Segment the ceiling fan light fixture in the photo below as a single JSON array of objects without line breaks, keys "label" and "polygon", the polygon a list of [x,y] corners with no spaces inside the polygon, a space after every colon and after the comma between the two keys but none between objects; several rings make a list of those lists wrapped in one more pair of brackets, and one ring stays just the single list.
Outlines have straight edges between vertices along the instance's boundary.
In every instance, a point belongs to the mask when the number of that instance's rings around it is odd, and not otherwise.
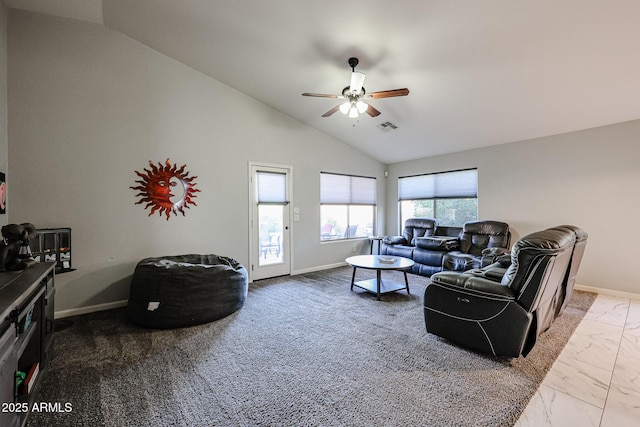
[{"label": "ceiling fan light fixture", "polygon": [[355,106],[352,106],[349,110],[348,118],[358,118],[359,115],[358,110]]},{"label": "ceiling fan light fixture", "polygon": [[353,71],[351,77],[350,92],[353,94],[358,94],[362,91],[363,85],[365,78],[365,74],[361,72],[357,72]]},{"label": "ceiling fan light fixture", "polygon": [[339,109],[341,113],[345,114],[345,115],[349,113],[349,110],[351,106],[351,103],[347,101],[340,105]]},{"label": "ceiling fan light fixture", "polygon": [[361,113],[361,114],[366,112],[368,108],[368,104],[360,100],[356,102],[355,106],[359,113]]}]

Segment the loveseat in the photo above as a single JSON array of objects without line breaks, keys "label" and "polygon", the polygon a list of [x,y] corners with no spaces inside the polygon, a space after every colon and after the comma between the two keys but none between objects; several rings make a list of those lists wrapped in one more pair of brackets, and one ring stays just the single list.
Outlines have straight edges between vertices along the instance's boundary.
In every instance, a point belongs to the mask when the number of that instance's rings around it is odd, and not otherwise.
[{"label": "loveseat", "polygon": [[510,233],[508,224],[496,221],[473,221],[465,223],[462,228],[458,227],[445,227],[437,225],[437,220],[430,218],[411,218],[406,220],[402,236],[383,236],[381,250],[382,255],[406,257],[412,259],[415,263],[410,272],[428,277],[443,270],[464,271],[475,268],[480,268],[494,263],[499,256],[507,253],[510,240]]}]

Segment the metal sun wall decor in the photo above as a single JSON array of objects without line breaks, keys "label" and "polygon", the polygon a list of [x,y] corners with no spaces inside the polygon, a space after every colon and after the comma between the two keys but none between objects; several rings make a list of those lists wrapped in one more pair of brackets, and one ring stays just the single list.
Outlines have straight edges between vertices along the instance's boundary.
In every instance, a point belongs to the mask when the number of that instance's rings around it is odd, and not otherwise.
[{"label": "metal sun wall decor", "polygon": [[144,168],[145,173],[134,171],[143,180],[136,180],[135,182],[141,185],[129,187],[140,192],[135,196],[141,199],[134,204],[140,204],[147,203],[143,209],[152,208],[148,216],[153,215],[157,210],[160,216],[165,215],[168,221],[172,213],[175,215],[179,212],[185,215],[184,208],[190,208],[189,204],[196,206],[198,205],[192,200],[197,197],[194,193],[201,191],[195,188],[196,184],[194,180],[197,176],[189,177],[189,171],[185,172],[186,165],[183,165],[178,169],[175,164],[171,165],[170,159],[167,159],[164,165],[159,161],[157,168],[150,159],[149,163],[151,170]]}]

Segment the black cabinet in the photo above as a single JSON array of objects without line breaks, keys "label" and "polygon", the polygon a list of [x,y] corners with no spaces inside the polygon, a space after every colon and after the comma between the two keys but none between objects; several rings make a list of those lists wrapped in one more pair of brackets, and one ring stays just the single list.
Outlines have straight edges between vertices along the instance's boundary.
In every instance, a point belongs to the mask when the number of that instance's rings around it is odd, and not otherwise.
[{"label": "black cabinet", "polygon": [[53,355],[54,299],[55,292],[54,281],[55,262],[42,262],[24,271],[0,273],[0,426],[14,427],[24,425],[35,399],[35,394],[42,378],[43,373]]},{"label": "black cabinet", "polygon": [[34,259],[39,262],[56,262],[56,274],[74,270],[71,263],[71,228],[48,228],[46,229],[38,229],[36,237],[31,242],[30,246]]}]

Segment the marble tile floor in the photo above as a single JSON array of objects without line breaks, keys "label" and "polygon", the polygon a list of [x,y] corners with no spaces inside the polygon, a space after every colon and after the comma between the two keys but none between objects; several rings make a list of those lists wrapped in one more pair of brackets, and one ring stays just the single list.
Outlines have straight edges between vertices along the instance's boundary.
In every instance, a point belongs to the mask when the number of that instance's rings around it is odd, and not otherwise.
[{"label": "marble tile floor", "polygon": [[517,427],[566,426],[589,426],[612,427],[640,426],[640,300],[631,300],[600,294],[577,328],[516,424]]}]

